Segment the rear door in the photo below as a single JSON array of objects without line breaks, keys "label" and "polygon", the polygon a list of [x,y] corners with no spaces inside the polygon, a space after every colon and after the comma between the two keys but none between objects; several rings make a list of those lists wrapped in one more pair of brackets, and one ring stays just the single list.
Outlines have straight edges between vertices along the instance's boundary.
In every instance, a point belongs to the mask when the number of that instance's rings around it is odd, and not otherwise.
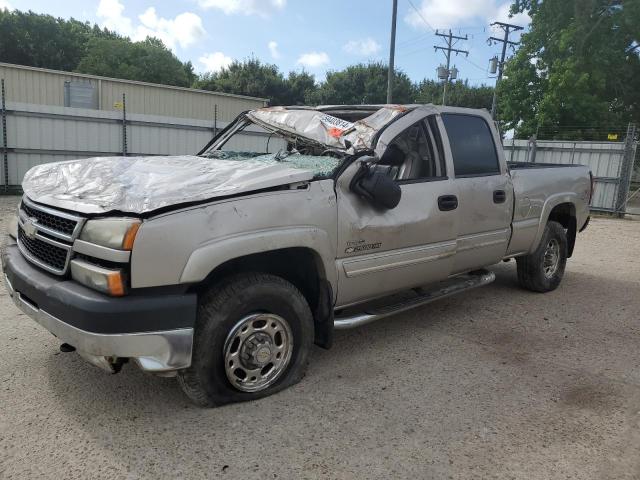
[{"label": "rear door", "polygon": [[460,216],[457,237],[457,250],[452,269],[453,274],[463,272],[497,263],[503,258],[506,252],[511,233],[511,223],[513,207],[513,190],[511,181],[501,149],[496,148],[500,141],[496,132],[489,127],[490,117],[463,113],[442,113],[441,117],[446,135],[443,135],[452,159],[455,185],[458,193],[458,211]]}]

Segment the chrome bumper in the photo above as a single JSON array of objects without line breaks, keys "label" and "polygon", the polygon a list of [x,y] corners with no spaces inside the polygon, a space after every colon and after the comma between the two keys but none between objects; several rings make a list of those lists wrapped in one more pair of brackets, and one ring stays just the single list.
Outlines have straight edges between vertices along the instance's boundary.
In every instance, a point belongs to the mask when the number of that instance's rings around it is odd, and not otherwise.
[{"label": "chrome bumper", "polygon": [[16,306],[23,312],[49,331],[62,342],[72,345],[82,357],[97,366],[107,370],[112,370],[110,366],[117,358],[127,358],[136,362],[141,369],[147,372],[158,374],[165,374],[189,367],[191,363],[193,335],[193,328],[183,328],[172,330],[137,333],[113,334],[102,334],[84,331],[66,323],[27,301],[15,289],[5,274],[4,277],[7,289]]}]

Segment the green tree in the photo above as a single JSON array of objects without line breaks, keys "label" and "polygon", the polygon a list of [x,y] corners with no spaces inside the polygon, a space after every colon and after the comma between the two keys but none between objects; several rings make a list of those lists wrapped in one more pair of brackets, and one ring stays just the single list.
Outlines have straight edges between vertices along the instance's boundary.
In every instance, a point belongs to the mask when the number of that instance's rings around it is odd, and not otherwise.
[{"label": "green tree", "polygon": [[86,53],[75,70],[84,73],[170,85],[189,87],[194,79],[193,68],[190,63],[184,65],[159,39],[149,38],[140,42],[132,42],[126,38],[105,38],[95,37],[88,42]]},{"label": "green tree", "polygon": [[66,20],[32,12],[10,11],[0,8],[0,61],[10,63],[67,71],[75,71],[105,76],[189,87],[196,78],[191,62],[182,63],[157,39],[148,39],[142,42],[132,42],[128,39],[106,29],[72,19]]},{"label": "green tree", "polygon": [[32,12],[11,11],[0,9],[0,61],[10,63],[69,71],[74,70],[86,52],[86,47],[89,40],[94,37],[105,38],[116,38],[115,34],[106,30],[102,30],[98,27],[72,19],[66,20]]},{"label": "green tree", "polygon": [[291,97],[287,91],[287,83],[283,75],[276,65],[263,63],[256,58],[250,58],[243,61],[235,61],[218,72],[204,74],[195,82],[194,87],[201,89],[266,98],[270,99],[272,105],[282,105],[291,101]]},{"label": "green tree", "polygon": [[515,128],[517,136],[524,137],[537,133],[540,137],[602,139],[608,130],[619,128],[630,121],[640,122],[640,90],[637,85],[640,74],[640,60],[638,44],[640,37],[640,2],[633,0],[520,0],[512,9],[513,13],[527,11],[532,18],[531,30],[522,36],[521,47],[505,68],[505,78],[498,88],[500,118],[507,128]]},{"label": "green tree", "polygon": [[294,72],[290,72],[285,82],[288,96],[285,101],[286,104],[293,105],[302,105],[306,104],[307,98],[313,95],[317,87],[314,76],[304,71],[300,73]]},{"label": "green tree", "polygon": [[[483,109],[490,109],[493,95],[493,87],[483,85],[475,87],[468,84],[468,81],[458,80],[450,84],[447,89],[446,103],[447,105],[471,108]],[[416,101],[419,103],[425,103],[442,104],[443,84],[434,80],[426,80],[426,79],[417,84],[417,90]]]},{"label": "green tree", "polygon": [[[370,63],[368,64],[359,64],[350,66],[341,71],[331,71],[327,73],[326,81],[321,84],[318,89],[307,97],[308,104],[373,104],[386,102],[387,82],[387,66],[382,63]],[[393,97],[394,103],[414,103],[416,95],[416,90],[415,86],[404,72],[397,70],[395,74]]]}]

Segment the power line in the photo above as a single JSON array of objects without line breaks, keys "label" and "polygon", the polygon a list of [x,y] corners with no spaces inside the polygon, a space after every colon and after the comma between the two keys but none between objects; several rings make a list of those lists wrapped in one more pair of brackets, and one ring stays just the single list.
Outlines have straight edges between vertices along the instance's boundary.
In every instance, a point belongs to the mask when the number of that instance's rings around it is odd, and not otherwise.
[{"label": "power line", "polygon": [[[468,59],[467,57],[462,57],[462,59],[469,63],[469,64],[486,73],[488,72],[487,68],[482,67]],[[489,78],[488,75],[487,78]]]},{"label": "power line", "polygon": [[404,52],[398,55],[398,57],[405,57],[417,54],[418,53],[423,53],[429,50],[429,48],[427,47],[420,47],[420,48],[408,52]]},{"label": "power line", "polygon": [[[433,27],[425,18],[420,11],[411,0],[407,0],[409,4],[418,16],[426,26],[440,36],[445,36],[438,33],[438,30]],[[469,51],[457,50],[456,53],[465,53],[465,57],[462,57],[466,62],[483,72],[487,73],[487,69],[479,65],[468,59]],[[474,28],[457,28],[458,32],[465,31],[481,31],[486,32],[486,27],[476,27]],[[405,46],[411,43],[417,42],[423,39],[425,35],[421,35],[412,39],[410,39],[399,44]],[[425,49],[419,49],[404,53],[400,56],[404,57],[423,52]],[[446,97],[446,82],[443,91],[443,104]],[[454,37],[458,40],[468,40],[468,36],[466,34],[465,37]],[[436,50],[440,49],[444,50],[444,47],[436,47]],[[447,70],[449,70],[449,59],[448,57]]]},{"label": "power line", "polygon": [[425,33],[397,43],[397,46],[403,46],[414,43],[424,40],[429,36],[432,34],[428,32],[426,33]]},{"label": "power line", "polygon": [[414,10],[417,14],[422,20],[428,28],[429,27],[432,31],[436,32],[436,29],[426,20],[422,14],[415,6],[411,0],[408,0],[409,3]]}]

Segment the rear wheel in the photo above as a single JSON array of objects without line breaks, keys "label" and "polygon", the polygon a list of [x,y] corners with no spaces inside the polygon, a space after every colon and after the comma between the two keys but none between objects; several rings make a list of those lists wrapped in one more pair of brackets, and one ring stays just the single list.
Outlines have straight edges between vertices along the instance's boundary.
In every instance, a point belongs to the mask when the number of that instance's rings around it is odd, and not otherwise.
[{"label": "rear wheel", "polygon": [[558,287],[563,277],[567,259],[567,242],[566,233],[562,225],[554,221],[548,221],[538,248],[529,255],[517,258],[517,265],[518,279],[521,286],[529,290],[540,292],[552,291]]},{"label": "rear wheel", "polygon": [[260,398],[277,392],[297,382],[304,376],[308,355],[314,336],[313,318],[306,300],[297,288],[282,278],[272,275],[255,273],[235,276],[225,280],[202,296],[199,306],[194,336],[194,347],[191,367],[178,373],[178,380],[183,390],[192,401],[201,406],[213,406]]}]

